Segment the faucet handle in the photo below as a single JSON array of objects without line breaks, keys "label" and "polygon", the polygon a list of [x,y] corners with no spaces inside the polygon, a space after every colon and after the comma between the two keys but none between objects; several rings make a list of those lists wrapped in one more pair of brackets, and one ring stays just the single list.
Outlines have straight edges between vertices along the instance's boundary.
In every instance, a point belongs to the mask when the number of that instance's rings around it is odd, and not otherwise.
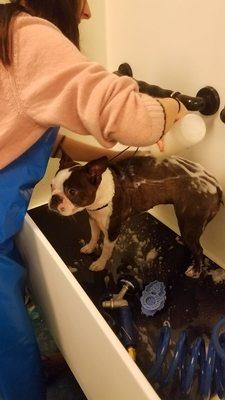
[{"label": "faucet handle", "polygon": [[123,63],[122,65],[121,63],[117,71],[114,71],[114,73],[120,76],[122,75],[122,76],[126,75],[125,76],[133,77],[133,72],[131,66],[127,63]]},{"label": "faucet handle", "polygon": [[223,123],[225,123],[225,107],[224,107],[220,114],[220,118]]}]

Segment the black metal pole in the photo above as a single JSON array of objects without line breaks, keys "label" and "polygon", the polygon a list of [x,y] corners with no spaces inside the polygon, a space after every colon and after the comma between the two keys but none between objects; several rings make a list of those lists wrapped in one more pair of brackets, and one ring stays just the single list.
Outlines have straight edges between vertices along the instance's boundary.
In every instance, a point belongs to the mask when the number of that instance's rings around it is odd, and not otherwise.
[{"label": "black metal pole", "polygon": [[[151,85],[144,81],[136,80],[139,86],[140,93],[145,93],[153,97],[161,98],[172,97],[176,98],[184,104],[186,108],[190,111],[198,111],[204,115],[211,115],[215,114],[218,110],[220,105],[220,98],[218,92],[212,86],[207,86],[199,90],[196,96],[197,97],[193,97],[182,94],[179,92],[167,89],[164,89],[160,87],[155,85]],[[132,69],[128,63],[124,63],[119,66],[118,71],[114,71],[118,75],[125,75],[133,77]]]}]

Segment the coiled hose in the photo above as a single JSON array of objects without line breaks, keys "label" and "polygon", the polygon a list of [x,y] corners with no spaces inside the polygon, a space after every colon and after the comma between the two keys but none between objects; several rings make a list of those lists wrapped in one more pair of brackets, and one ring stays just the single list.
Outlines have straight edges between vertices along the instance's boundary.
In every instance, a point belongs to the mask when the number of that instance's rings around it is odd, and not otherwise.
[{"label": "coiled hose", "polygon": [[199,372],[199,393],[203,400],[209,400],[211,396],[217,394],[220,399],[225,399],[225,333],[219,333],[222,327],[225,327],[225,317],[224,317],[214,326],[209,344],[207,350],[204,339],[200,337],[197,338],[189,351],[187,344],[187,332],[182,332],[176,344],[173,357],[167,372],[163,372],[163,365],[166,360],[167,353],[168,353],[171,336],[171,328],[168,326],[164,326],[161,331],[157,348],[155,361],[149,372],[148,377],[150,383],[154,381],[159,383],[162,388],[169,385],[177,374],[179,372],[182,393],[188,395],[191,391],[194,381],[195,373]]}]

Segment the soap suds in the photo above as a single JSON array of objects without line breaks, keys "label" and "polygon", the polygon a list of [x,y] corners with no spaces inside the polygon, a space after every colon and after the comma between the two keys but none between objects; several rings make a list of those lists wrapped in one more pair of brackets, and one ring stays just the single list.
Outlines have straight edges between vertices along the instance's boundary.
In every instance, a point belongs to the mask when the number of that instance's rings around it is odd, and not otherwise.
[{"label": "soap suds", "polygon": [[75,273],[79,270],[77,268],[73,266],[67,265],[67,266],[71,273]]},{"label": "soap suds", "polygon": [[[123,264],[123,254],[132,254],[133,264],[131,261],[131,267],[133,272],[138,275],[146,268],[151,268],[156,259],[160,266],[164,257],[158,257],[161,249],[161,242],[152,242],[151,236],[147,237],[145,232],[141,229],[137,234],[136,228],[130,228],[130,227],[122,231],[115,245],[115,250],[109,262],[110,264],[110,268],[112,271],[115,265],[120,265],[121,261]],[[142,241],[138,236],[142,237]],[[144,233],[145,235],[144,240],[143,237]]]},{"label": "soap suds", "polygon": [[154,248],[152,249],[148,252],[146,256],[146,260],[147,262],[155,260],[155,257],[156,259],[158,255],[158,251]]},{"label": "soap suds", "polygon": [[219,284],[224,282],[225,280],[225,270],[222,269],[222,268],[218,268],[214,270],[211,270],[206,274],[211,276],[215,284]]},{"label": "soap suds", "polygon": [[184,170],[187,174],[193,178],[192,185],[196,185],[195,186],[199,193],[206,193],[215,194],[217,191],[218,184],[216,179],[203,168],[200,164],[194,163],[181,157],[175,156],[171,156],[170,159],[170,163],[178,166]]}]

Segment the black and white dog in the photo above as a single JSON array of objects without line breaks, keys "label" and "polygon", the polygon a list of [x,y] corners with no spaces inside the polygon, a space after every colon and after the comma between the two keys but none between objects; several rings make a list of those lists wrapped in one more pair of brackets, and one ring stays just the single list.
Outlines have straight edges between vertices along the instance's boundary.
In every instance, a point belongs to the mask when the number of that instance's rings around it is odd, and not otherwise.
[{"label": "black and white dog", "polygon": [[88,213],[91,229],[91,239],[89,243],[80,249],[82,253],[92,253],[96,247],[101,230],[105,236],[101,256],[91,264],[90,268],[93,272],[103,270],[112,253],[116,241],[120,233],[121,225],[131,216],[146,211],[159,204],[173,204],[177,218],[182,238],[193,254],[194,262],[185,273],[191,277],[199,277],[202,269],[203,259],[203,251],[199,241],[202,233],[208,223],[218,212],[222,199],[222,191],[216,179],[200,165],[182,158],[173,156],[160,161],[150,156],[138,156],[112,163],[105,157],[92,161],[84,165],[75,162],[63,153],[58,172],[52,182],[52,195],[49,205],[50,210],[56,211],[63,216],[70,216],[85,209]]}]

